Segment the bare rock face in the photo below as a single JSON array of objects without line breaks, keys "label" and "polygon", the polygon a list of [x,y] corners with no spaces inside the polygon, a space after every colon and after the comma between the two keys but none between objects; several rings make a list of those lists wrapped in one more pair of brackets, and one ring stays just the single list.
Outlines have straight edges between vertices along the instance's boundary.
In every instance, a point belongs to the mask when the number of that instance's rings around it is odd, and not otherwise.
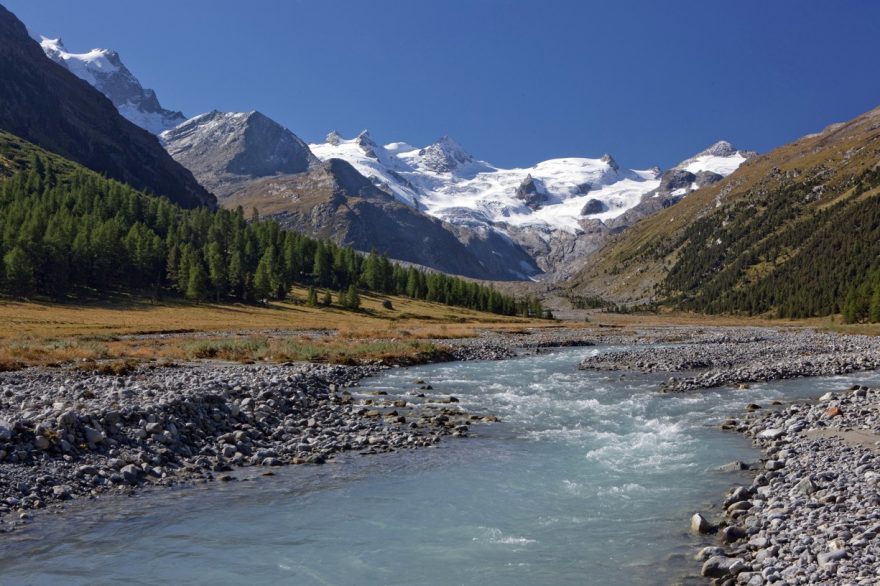
[{"label": "bare rock face", "polygon": [[327,134],[326,139],[325,137],[325,142],[332,145],[337,146],[339,145],[342,139],[338,132],[334,130]]},{"label": "bare rock face", "polygon": [[611,169],[615,171],[619,171],[620,169],[619,165],[611,155],[606,153],[602,156],[600,160],[608,164]]},{"label": "bare rock face", "polygon": [[[608,227],[615,233],[621,232],[639,220],[654,214],[678,202],[693,190],[709,186],[720,181],[724,178],[721,174],[710,171],[701,171],[693,173],[677,167],[662,173],[660,177],[661,181],[658,188],[644,195],[639,203],[619,216],[608,221]],[[703,153],[711,151],[718,153],[733,153],[725,156],[730,156],[747,151],[730,150],[725,145],[731,145],[725,141],[721,141]],[[716,149],[716,145],[722,145]]]},{"label": "bare rock face", "polygon": [[213,111],[193,118],[173,129],[162,133],[160,138],[168,151],[176,160],[192,171],[201,183],[216,193],[221,200],[255,179],[277,175],[301,173],[318,163],[308,146],[293,133],[259,112],[235,113]]},{"label": "bare rock face", "polygon": [[446,224],[396,200],[393,196],[380,189],[348,163],[339,159],[330,159],[298,174],[272,176],[250,182],[223,203],[230,207],[257,208],[263,217],[273,217],[286,227],[314,237],[326,239],[363,251],[375,250],[395,259],[429,267],[446,272],[476,278],[500,280],[520,280],[538,271],[530,257],[516,244],[490,231],[471,230]]},{"label": "bare rock face", "polygon": [[583,216],[598,214],[607,211],[607,205],[603,202],[597,199],[593,198],[588,200],[582,209],[581,214]]},{"label": "bare rock face", "polygon": [[695,178],[697,186],[701,188],[714,184],[722,180],[724,177],[720,174],[709,171],[701,171],[696,174]]},{"label": "bare rock face", "polygon": [[543,184],[540,180],[533,178],[530,173],[521,183],[516,190],[516,197],[524,202],[526,206],[532,209],[538,209],[546,200],[547,193]]},{"label": "bare rock face", "polygon": [[681,189],[689,189],[696,180],[695,174],[689,172],[681,169],[672,169],[665,172],[661,175],[661,182],[657,192],[663,195],[670,195],[674,192]]},{"label": "bare rock face", "polygon": [[164,196],[185,207],[216,206],[216,199],[195,180],[190,172],[172,159],[152,134],[125,119],[108,98],[65,68],[51,61],[37,42],[30,37],[25,26],[10,12],[0,5],[0,128],[53,152],[136,188]]},{"label": "bare rock face", "polygon": [[[373,159],[378,159],[377,150],[378,150],[378,146],[373,139],[368,130],[363,130],[356,138],[357,144],[364,153],[367,156]],[[337,139],[338,141],[338,134]]]}]

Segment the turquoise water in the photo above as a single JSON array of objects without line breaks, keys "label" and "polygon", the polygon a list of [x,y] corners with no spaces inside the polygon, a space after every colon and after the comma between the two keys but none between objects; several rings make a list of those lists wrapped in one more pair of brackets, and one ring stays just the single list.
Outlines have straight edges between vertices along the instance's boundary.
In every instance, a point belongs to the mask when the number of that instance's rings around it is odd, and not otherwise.
[{"label": "turquoise water", "polygon": [[362,382],[363,391],[414,392],[416,379],[425,379],[437,393],[455,394],[467,410],[500,415],[501,423],[473,427],[473,438],[445,440],[436,448],[376,456],[347,455],[330,465],[290,467],[273,477],[92,503],[57,517],[42,516],[33,528],[0,538],[0,581],[4,584],[462,584],[663,584],[694,570],[690,557],[699,543],[687,533],[689,516],[717,501],[737,478],[713,470],[732,459],[754,460],[759,456],[744,438],[709,426],[753,402],[817,395],[846,387],[854,381],[880,380],[876,375],[799,380],[758,386],[748,390],[719,390],[671,397],[652,392],[663,377],[582,372],[575,369],[580,358],[598,349],[576,348],[501,362],[452,363],[395,370]]}]

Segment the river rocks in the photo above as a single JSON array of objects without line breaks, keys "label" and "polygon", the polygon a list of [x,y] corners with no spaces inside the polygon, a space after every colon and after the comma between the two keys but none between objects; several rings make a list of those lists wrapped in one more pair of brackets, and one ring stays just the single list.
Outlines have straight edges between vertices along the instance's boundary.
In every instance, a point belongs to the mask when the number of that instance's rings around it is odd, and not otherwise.
[{"label": "river rocks", "polygon": [[820,567],[825,567],[835,562],[843,559],[847,557],[847,551],[844,549],[835,550],[818,554],[817,561]]},{"label": "river rocks", "polygon": [[[729,525],[720,530],[721,538],[747,568],[736,577],[736,584],[846,584],[861,585],[876,584],[880,569],[880,491],[876,481],[880,476],[880,390],[856,385],[852,390],[824,394],[817,403],[799,403],[751,417],[741,429],[767,454],[763,472],[755,476],[750,487],[738,487],[747,504],[739,505],[728,496],[724,503],[728,512],[734,509]],[[719,584],[733,577],[720,574],[720,565],[716,564],[710,568]],[[832,407],[840,409],[839,413],[829,418],[826,413]],[[765,433],[769,430],[786,430],[786,433]]]},{"label": "river rocks", "polygon": [[[377,373],[381,366],[353,367],[306,364],[266,365],[210,365],[141,369],[124,376],[98,375],[72,369],[38,369],[0,373],[0,485],[0,531],[16,521],[8,514],[45,507],[70,499],[150,485],[166,486],[210,480],[241,465],[273,467],[294,463],[324,464],[342,451],[377,453],[432,446],[445,437],[469,436],[469,423],[482,421],[483,414],[472,416],[459,408],[454,397],[444,396],[439,404],[430,398],[384,397],[368,411],[362,407],[367,397],[354,391],[360,378]],[[88,389],[92,398],[82,399]]]},{"label": "river rocks", "polygon": [[83,429],[83,433],[87,443],[90,444],[98,444],[104,441],[105,437],[103,432],[92,427],[84,426]]},{"label": "river rocks", "polygon": [[695,533],[711,533],[715,531],[716,527],[700,513],[695,513],[691,519],[691,531]]},{"label": "river rocks", "polygon": [[668,392],[677,392],[724,386],[740,386],[748,383],[811,376],[829,376],[880,368],[880,337],[832,334],[803,330],[775,330],[764,328],[714,328],[683,334],[677,344],[657,347],[652,336],[645,335],[642,343],[633,348],[596,354],[582,361],[581,368],[597,370],[683,373],[684,376],[672,376],[662,389]]},{"label": "river rocks", "polygon": [[778,428],[768,428],[763,430],[758,433],[757,437],[763,439],[775,440],[782,436],[786,433],[784,429]]},{"label": "river rocks", "polygon": [[719,471],[724,472],[734,472],[741,471],[749,469],[749,465],[738,460],[730,462],[719,467]]},{"label": "river rocks", "polygon": [[714,556],[705,561],[701,569],[701,575],[705,577],[716,578],[721,578],[730,576],[734,577],[745,569],[745,561],[741,558],[732,558],[720,556]]},{"label": "river rocks", "polygon": [[818,490],[818,486],[809,478],[803,478],[794,488],[794,492],[805,495],[810,495],[814,493]]},{"label": "river rocks", "polygon": [[720,547],[708,546],[703,548],[696,554],[695,559],[699,561],[705,561],[712,557],[719,556],[726,557],[726,553],[724,549]]}]

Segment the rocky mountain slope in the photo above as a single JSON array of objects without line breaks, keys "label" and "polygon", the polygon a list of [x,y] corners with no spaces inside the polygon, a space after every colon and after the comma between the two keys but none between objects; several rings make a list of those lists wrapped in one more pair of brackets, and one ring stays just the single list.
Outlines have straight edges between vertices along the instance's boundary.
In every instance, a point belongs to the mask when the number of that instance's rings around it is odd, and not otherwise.
[{"label": "rocky mountain slope", "polygon": [[93,86],[110,99],[124,117],[153,134],[175,127],[185,121],[186,117],[180,111],[172,111],[162,108],[154,91],[143,88],[139,81],[122,62],[118,52],[106,49],[93,49],[86,53],[77,54],[68,52],[60,38],[52,39],[40,37],[40,45],[47,56]]},{"label": "rocky mountain slope", "polygon": [[597,296],[628,304],[667,299],[683,307],[704,311],[767,312],[793,316],[823,315],[839,311],[846,296],[880,272],[880,107],[843,124],[836,124],[747,162],[728,177],[692,194],[679,203],[639,222],[610,243],[579,272],[568,289],[570,295]]},{"label": "rocky mountain slope", "polygon": [[[299,174],[275,175],[248,183],[224,201],[226,207],[242,206],[246,211],[256,207],[263,216],[272,215],[285,227],[319,238],[326,239],[364,251],[375,250],[396,259],[430,267],[444,272],[477,278],[502,280],[521,279],[536,271],[529,257],[519,248],[506,241],[493,242],[471,232],[460,239],[440,221],[400,202],[376,186],[345,161],[332,158]],[[486,248],[503,251],[501,255],[487,254]]]},{"label": "rocky mountain slope", "polygon": [[295,134],[258,112],[239,113],[214,111],[196,117],[160,135],[162,142],[175,159],[191,170],[200,181],[218,195],[223,206],[257,208],[262,215],[274,215],[286,226],[317,238],[327,238],[363,251],[377,250],[393,258],[465,276],[496,280],[525,279],[540,272],[528,254],[512,241],[493,232],[450,225],[429,216],[412,206],[403,203],[375,185],[347,163],[333,158],[322,163]]},{"label": "rocky mountain slope", "polygon": [[192,171],[196,178],[222,200],[255,179],[282,174],[292,174],[304,172],[319,162],[302,140],[290,131],[261,113],[254,111],[245,113],[212,111],[195,117],[175,128],[162,133],[159,138],[170,154],[179,162]]},{"label": "rocky mountain slope", "polygon": [[129,184],[138,189],[166,196],[183,206],[215,205],[215,198],[198,184],[190,172],[174,161],[151,134],[123,118],[111,102],[93,87],[46,57],[39,44],[30,37],[25,26],[10,12],[0,5],[0,103],[0,128],[92,169]]}]

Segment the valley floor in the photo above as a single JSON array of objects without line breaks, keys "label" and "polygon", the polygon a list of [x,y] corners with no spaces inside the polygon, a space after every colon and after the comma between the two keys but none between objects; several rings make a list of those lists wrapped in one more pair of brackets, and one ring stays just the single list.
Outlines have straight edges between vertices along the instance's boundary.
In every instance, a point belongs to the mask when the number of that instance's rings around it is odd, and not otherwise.
[{"label": "valley floor", "polygon": [[[580,367],[606,371],[670,372],[665,390],[682,392],[720,386],[735,388],[759,381],[880,369],[880,337],[814,331],[831,323],[767,322],[745,326],[741,320],[697,316],[588,314],[587,321],[553,322],[506,318],[392,297],[392,311],[382,307],[383,298],[368,297],[360,313],[277,302],[266,306],[224,306],[172,303],[155,306],[137,299],[90,305],[50,305],[10,302],[0,304],[3,361],[9,371],[0,375],[0,515],[5,531],[30,521],[32,512],[106,494],[125,494],[143,488],[235,479],[234,470],[249,465],[267,471],[284,464],[324,463],[345,450],[368,454],[434,445],[444,437],[467,437],[471,426],[491,424],[494,414],[464,412],[454,396],[436,394],[424,381],[414,381],[414,391],[405,397],[389,397],[359,390],[358,380],[393,365],[440,360],[503,359],[553,346],[606,344],[625,348],[588,357]],[[879,531],[876,446],[870,441],[848,442],[854,432],[879,437],[876,390],[861,389],[824,398],[822,404],[773,407],[766,416],[731,419],[724,427],[748,433],[768,455],[752,485],[732,491],[719,534],[729,545],[700,552],[707,560],[702,572],[724,583],[762,584],[783,578],[790,583],[841,583],[844,578],[865,584],[863,568],[878,564],[877,538]]]}]

